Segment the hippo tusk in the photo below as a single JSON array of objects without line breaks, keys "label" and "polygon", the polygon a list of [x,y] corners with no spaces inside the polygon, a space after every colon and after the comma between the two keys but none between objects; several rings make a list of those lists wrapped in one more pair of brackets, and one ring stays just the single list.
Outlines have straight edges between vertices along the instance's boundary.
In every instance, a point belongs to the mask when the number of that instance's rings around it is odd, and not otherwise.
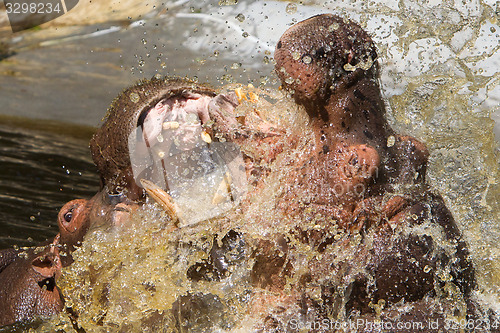
[{"label": "hippo tusk", "polygon": [[173,201],[172,197],[166,192],[161,188],[152,182],[148,180],[144,179],[140,179],[141,184],[149,196],[163,208],[169,216],[174,222],[178,222],[180,213],[178,208]]}]

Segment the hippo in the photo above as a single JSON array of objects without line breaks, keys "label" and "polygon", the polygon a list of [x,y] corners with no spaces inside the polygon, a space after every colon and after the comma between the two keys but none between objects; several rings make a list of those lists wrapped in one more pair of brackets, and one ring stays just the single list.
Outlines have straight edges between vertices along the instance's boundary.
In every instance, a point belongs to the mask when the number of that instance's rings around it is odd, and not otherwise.
[{"label": "hippo", "polygon": [[[314,138],[282,179],[283,189],[272,210],[283,219],[278,223],[290,225],[287,234],[275,233],[260,239],[235,236],[233,230],[227,234],[223,246],[232,249],[247,245],[255,262],[249,277],[253,285],[264,292],[255,296],[249,311],[255,316],[261,311],[262,331],[286,331],[291,329],[288,308],[302,314],[301,320],[364,318],[369,321],[380,317],[421,318],[428,320],[444,320],[446,311],[471,318],[485,316],[471,299],[472,292],[477,286],[467,247],[453,218],[440,195],[433,193],[424,181],[429,152],[423,143],[412,137],[395,133],[384,117],[385,107],[380,91],[376,48],[371,38],[359,25],[334,15],[324,14],[303,21],[289,28],[278,42],[275,53],[276,71],[283,87],[306,112],[309,119],[308,126]],[[187,273],[192,280],[218,280],[227,275],[228,267],[238,263],[228,261],[214,240],[214,247],[208,255],[208,259],[193,266]],[[266,159],[280,172],[286,168],[276,156],[287,154],[286,149],[296,149],[294,137],[283,143],[281,134],[287,129],[273,129],[273,136],[258,134],[278,143],[268,151],[258,151],[249,157],[252,161]],[[309,260],[309,272],[294,272],[297,243],[307,245],[316,255]],[[446,304],[441,297],[453,289],[464,299],[461,306]],[[338,253],[330,249],[352,249],[352,256],[343,260],[337,259]],[[307,291],[312,285],[321,290],[320,295],[309,296]],[[284,288],[291,278],[299,282],[288,289]],[[258,219],[250,222],[264,226],[270,222]],[[226,119],[216,119],[215,125],[230,122]],[[250,200],[261,193],[258,189],[249,195]],[[437,235],[446,245],[442,245],[429,234]],[[402,302],[413,305],[410,309],[401,307]],[[261,177],[277,177],[270,171]],[[224,137],[230,139],[239,136],[226,133]],[[233,133],[240,133],[241,129],[232,127]],[[225,131],[228,126],[219,126],[219,130]],[[242,145],[253,144],[243,140]]]},{"label": "hippo", "polygon": [[[311,136],[299,147],[301,131],[289,133],[288,129],[265,119],[255,110],[243,115],[236,110],[242,101],[237,91],[223,92],[187,79],[155,77],[138,83],[122,92],[112,103],[104,123],[90,141],[90,149],[101,180],[101,189],[92,199],[72,201],[64,206],[58,217],[61,248],[65,254],[60,265],[72,264],[71,252],[83,241],[84,234],[96,227],[126,224],[130,213],[150,196],[163,207],[175,224],[181,213],[171,198],[167,170],[163,187],[152,182],[152,170],[137,168],[132,159],[131,135],[137,132],[151,151],[165,140],[161,130],[184,128],[186,134],[176,145],[178,150],[194,148],[199,140],[211,145],[220,142],[230,142],[240,146],[245,174],[250,178],[247,195],[238,203],[237,210],[242,223],[214,236],[206,259],[187,268],[186,277],[192,281],[210,282],[223,280],[240,268],[248,272],[247,280],[254,290],[247,313],[258,321],[257,329],[264,331],[293,331],[293,323],[315,319],[336,319],[423,318],[442,319],[445,312],[466,316],[482,315],[470,297],[477,286],[467,247],[453,218],[442,198],[424,182],[429,152],[423,143],[412,137],[395,133],[384,117],[385,107],[380,91],[376,48],[371,38],[358,24],[328,13],[302,21],[287,30],[276,45],[276,73],[285,89],[308,118],[303,133]],[[182,296],[173,304],[173,312],[182,314],[177,323],[179,330],[185,330],[185,318],[196,318],[207,304],[216,304],[224,311],[223,303],[216,294],[190,293]],[[270,179],[278,180],[280,185],[268,206],[265,218],[252,211],[254,202],[268,197]],[[443,301],[447,296],[459,297],[461,307]],[[15,263],[13,251],[6,251],[4,263]],[[303,257],[305,247],[310,255]]]},{"label": "hippo", "polygon": [[48,317],[56,314],[63,309],[64,303],[61,293],[56,284],[61,272],[62,264],[57,245],[59,240],[57,236],[52,244],[38,248],[31,248],[27,250],[21,250],[9,249],[0,251],[0,326],[9,325],[19,321],[25,321],[40,317]]},{"label": "hippo", "polygon": [[[263,292],[255,296],[249,311],[255,316],[262,312],[263,330],[286,330],[287,319],[276,314],[283,305],[267,298],[270,292],[301,313],[309,313],[322,318],[361,316],[372,319],[375,313],[396,311],[402,302],[415,303],[414,314],[433,304],[429,299],[444,294],[444,289],[454,288],[466,301],[464,316],[475,311],[469,299],[476,286],[474,271],[466,245],[450,212],[439,195],[432,192],[424,180],[429,152],[423,143],[412,137],[395,133],[385,118],[385,106],[380,90],[376,47],[369,35],[357,24],[334,15],[324,14],[303,21],[288,29],[278,42],[275,53],[276,72],[284,88],[308,115],[307,130],[312,133],[312,138],[297,159],[286,158],[289,151],[297,150],[298,137],[287,135],[287,129],[268,122],[257,113],[243,116],[235,111],[241,101],[235,92],[223,93],[187,79],[154,77],[127,89],[112,103],[105,121],[90,142],[92,155],[99,172],[104,196],[118,198],[116,202],[143,202],[148,193],[176,218],[176,209],[168,193],[168,185],[162,189],[147,180],[149,174],[135,175],[130,158],[129,136],[139,128],[151,147],[155,146],[160,126],[182,126],[169,120],[169,114],[183,120],[194,114],[199,121],[205,142],[234,142],[241,148],[247,175],[253,179],[246,197],[239,205],[240,212],[251,214],[251,202],[266,192],[266,178],[281,178],[282,188],[270,210],[280,225],[279,231],[273,231],[273,223],[257,217],[249,223],[262,226],[262,237],[246,237],[245,227],[229,231],[222,238],[222,246],[215,238],[207,259],[192,266],[186,273],[190,280],[218,281],[230,275],[228,267],[246,262],[239,255],[228,260],[225,251],[243,253],[254,261],[249,278],[253,286]],[[305,244],[318,255],[309,260],[310,271],[298,273],[294,269],[295,250]],[[207,295],[188,295],[178,304],[201,304]],[[338,259],[334,249],[352,249],[352,256],[343,260]],[[314,298],[306,292],[311,284],[321,289],[321,296]],[[423,230],[429,230],[447,244],[445,248]],[[291,290],[284,288],[290,278],[299,281]],[[187,317],[199,310],[186,308],[181,310]],[[191,140],[187,134],[183,145]],[[338,285],[346,286],[339,292]],[[286,168],[286,175],[279,175]]]},{"label": "hippo", "polygon": [[[476,286],[474,271],[466,245],[450,212],[439,195],[432,192],[425,182],[425,171],[429,153],[424,144],[412,137],[396,134],[384,118],[385,108],[380,91],[376,48],[370,36],[355,23],[331,14],[325,14],[312,17],[289,28],[279,40],[275,50],[276,72],[283,86],[306,111],[314,138],[310,149],[295,162],[296,168],[286,176],[286,186],[277,208],[289,216],[299,216],[298,221],[310,221],[312,213],[316,220],[315,225],[304,226],[299,222],[294,225],[297,241],[307,244],[320,255],[322,259],[311,259],[311,270],[303,275],[304,287],[309,284],[320,284],[322,291],[320,299],[310,300],[302,287],[298,287],[294,302],[301,305],[301,313],[313,312],[320,317],[332,318],[332,314],[345,318],[352,316],[372,316],[377,311],[375,305],[383,303],[382,309],[396,307],[401,301],[417,303],[442,292],[440,288],[454,286],[467,300]],[[272,289],[281,280],[280,284],[291,277],[293,262],[284,258],[294,250],[287,246],[281,246],[279,260],[270,260],[269,251],[258,251],[253,273],[256,281],[262,288]],[[324,250],[331,245],[339,246],[331,230],[336,228],[344,231],[345,239],[341,238],[347,248],[351,247],[357,234],[361,239],[353,248],[353,256],[345,261],[335,260],[336,253],[328,253]],[[446,249],[438,244],[430,235],[421,232],[423,227],[436,232],[452,247]],[[347,282],[348,287],[339,293],[337,285]],[[270,320],[270,325],[287,330],[275,320]],[[437,276],[444,272],[450,277],[448,281]],[[465,315],[470,315],[475,309],[470,305]],[[335,304],[343,304],[342,309],[335,308]]]},{"label": "hippo", "polygon": [[58,213],[58,220],[59,232],[53,240],[47,241],[36,247],[24,249],[6,249],[0,251],[0,326],[9,325],[19,322],[24,322],[39,318],[49,317],[62,311],[64,307],[64,300],[61,292],[57,286],[57,280],[60,276],[62,268],[70,265],[73,261],[71,254],[81,243],[90,226],[93,202],[91,200],[77,199],[66,203]]}]

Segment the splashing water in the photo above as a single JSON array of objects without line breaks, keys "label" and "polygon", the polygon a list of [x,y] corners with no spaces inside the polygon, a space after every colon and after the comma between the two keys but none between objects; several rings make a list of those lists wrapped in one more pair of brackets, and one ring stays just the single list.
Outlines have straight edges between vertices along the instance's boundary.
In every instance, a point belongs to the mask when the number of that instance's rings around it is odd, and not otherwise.
[{"label": "splashing water", "polygon": [[[259,246],[255,239],[272,239],[272,234],[282,233],[296,239],[283,224],[284,216],[276,216],[270,209],[284,189],[282,182],[293,160],[306,153],[311,135],[306,129],[307,117],[292,101],[273,89],[260,92],[259,105],[244,103],[235,111],[243,114],[251,112],[257,107],[266,119],[290,129],[283,139],[285,145],[288,137],[299,132],[301,138],[295,149],[289,150],[273,165],[264,167],[279,168],[266,182],[262,195],[252,201],[244,213],[237,208],[201,223],[172,231],[170,219],[153,204],[147,204],[136,212],[129,224],[113,230],[97,230],[89,234],[83,245],[75,254],[75,263],[64,271],[61,286],[69,307],[79,314],[78,323],[88,332],[107,330],[116,331],[248,331],[259,318],[253,317],[252,309],[265,307],[267,303],[288,304],[287,311],[297,311],[286,300],[253,287],[251,271],[256,258],[247,255]],[[500,286],[500,253],[497,242],[500,236],[500,182],[498,147],[494,137],[492,115],[498,103],[498,45],[489,38],[498,41],[498,10],[493,3],[472,1],[469,5],[436,1],[433,5],[402,1],[382,5],[357,1],[358,13],[329,4],[324,7],[361,22],[376,38],[382,63],[382,84],[389,103],[388,117],[397,132],[412,135],[426,143],[431,153],[427,178],[433,189],[443,196],[464,235],[472,254],[480,287],[477,297],[497,309]],[[299,242],[293,243],[292,257],[295,276],[286,281],[283,290],[292,290],[297,278],[311,269],[306,265],[315,257],[337,263],[352,258],[357,239],[345,245],[346,235],[340,230],[331,230],[331,235],[336,241],[322,254]],[[224,276],[212,276],[204,263],[213,255],[213,247],[224,250]],[[71,332],[72,326],[66,313],[39,328],[48,331],[58,328]],[[459,293],[450,289],[449,303],[460,305]],[[319,286],[311,285],[307,291],[309,298],[319,297]],[[325,222],[314,220],[301,222],[313,226]],[[244,241],[229,230],[237,230],[245,235]],[[346,283],[331,277],[342,289]],[[342,3],[349,7],[355,1]],[[361,262],[355,270],[364,268]]]}]

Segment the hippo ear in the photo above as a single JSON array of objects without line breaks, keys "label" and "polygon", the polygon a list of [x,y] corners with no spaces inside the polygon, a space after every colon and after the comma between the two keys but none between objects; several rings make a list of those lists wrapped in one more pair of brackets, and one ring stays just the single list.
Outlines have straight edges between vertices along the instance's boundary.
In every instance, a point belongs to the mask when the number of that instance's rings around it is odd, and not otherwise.
[{"label": "hippo ear", "polygon": [[18,257],[18,251],[13,249],[6,249],[4,250],[0,250],[0,272],[4,269]]},{"label": "hippo ear", "polygon": [[59,256],[51,252],[42,255],[37,257],[32,261],[32,267],[35,272],[39,273],[42,277],[47,278],[51,278],[60,276],[61,271],[61,264]]}]

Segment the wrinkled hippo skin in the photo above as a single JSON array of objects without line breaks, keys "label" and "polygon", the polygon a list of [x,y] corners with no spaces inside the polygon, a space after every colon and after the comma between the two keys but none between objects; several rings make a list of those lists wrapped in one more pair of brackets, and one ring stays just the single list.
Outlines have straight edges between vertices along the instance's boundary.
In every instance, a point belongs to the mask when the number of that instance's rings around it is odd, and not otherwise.
[{"label": "wrinkled hippo skin", "polygon": [[19,321],[26,321],[38,317],[48,317],[58,313],[63,309],[63,299],[59,290],[56,284],[56,280],[60,275],[62,266],[57,244],[51,244],[41,251],[32,248],[25,251],[9,249],[0,251],[0,326],[9,325]]},{"label": "wrinkled hippo skin", "polygon": [[71,253],[81,242],[90,225],[89,213],[91,209],[91,201],[80,199],[70,201],[62,207],[58,215],[58,223],[60,232],[52,242],[24,250],[8,249],[0,250],[0,326],[9,325],[19,322],[26,322],[41,317],[48,317],[56,314],[62,310],[64,302],[62,295],[56,284],[58,278],[61,274],[61,269],[73,262]]},{"label": "wrinkled hippo skin", "polygon": [[[384,118],[385,108],[380,92],[376,49],[372,39],[358,25],[333,15],[319,15],[297,24],[284,33],[275,49],[276,71],[284,87],[307,112],[315,138],[311,151],[295,163],[297,167],[284,178],[285,188],[277,209],[286,216],[297,217],[299,221],[317,220],[316,225],[291,225],[293,241],[287,235],[275,235],[273,240],[260,240],[252,245],[255,262],[251,275],[252,284],[276,295],[282,293],[287,280],[293,277],[293,243],[297,241],[308,245],[319,254],[309,261],[310,271],[299,277],[300,284],[287,291],[288,305],[297,307],[297,312],[308,315],[304,321],[320,318],[375,318],[376,304],[382,304],[383,313],[396,312],[401,300],[407,304],[426,304],[426,299],[444,295],[445,288],[457,288],[464,298],[467,318],[484,316],[469,298],[476,285],[473,267],[465,244],[450,212],[439,195],[432,193],[425,181],[425,171],[429,154],[425,145],[414,138],[396,134]],[[290,319],[283,316],[283,302],[272,308],[272,297],[262,301],[266,306],[255,306],[249,311],[262,312],[263,331],[284,331],[288,328],[282,325]],[[208,262],[193,266],[209,280],[224,273],[215,265],[223,255],[216,256],[221,250],[210,251]],[[329,246],[338,245],[353,249],[352,257],[335,265],[336,254],[324,250]],[[446,249],[425,233],[417,232],[421,227],[440,235],[450,245]],[[306,291],[308,286],[316,286],[322,290],[320,298],[311,299]],[[337,240],[331,229],[344,230],[344,236]],[[440,312],[430,313],[428,318],[444,318]],[[413,315],[421,315],[422,306],[415,306]],[[437,277],[445,272],[450,279]],[[258,295],[253,303],[259,303],[261,299]],[[449,306],[448,312],[458,311]],[[339,291],[338,286],[349,286]],[[413,316],[411,310],[404,315]]]},{"label": "wrinkled hippo skin", "polygon": [[[456,286],[467,300],[476,285],[473,267],[469,259],[469,253],[451,214],[440,196],[432,193],[424,181],[428,155],[425,145],[414,138],[395,134],[384,117],[385,109],[378,82],[377,54],[373,41],[358,25],[333,15],[319,15],[299,23],[287,30],[279,41],[275,52],[276,70],[284,88],[290,92],[298,104],[304,107],[310,117],[310,125],[315,133],[315,151],[298,163],[297,173],[288,177],[291,184],[283,199],[282,209],[292,215],[297,215],[306,220],[305,209],[286,204],[299,201],[309,193],[317,195],[304,206],[315,207],[313,211],[336,221],[337,225],[351,234],[362,236],[352,258],[336,266],[331,265],[335,258],[328,255],[311,261],[311,271],[303,276],[305,284],[322,282],[322,300],[308,300],[298,286],[296,302],[303,304],[302,313],[313,311],[318,315],[327,317],[336,311],[334,304],[345,302],[346,316],[370,316],[376,312],[374,306],[381,301],[387,309],[401,301],[416,302],[434,296],[450,283]],[[310,229],[297,226],[297,238],[321,254],[328,245],[337,243],[329,233],[329,227],[320,223],[321,228]],[[442,235],[452,246],[452,250],[442,248],[431,236],[412,231],[424,225]],[[260,271],[264,275],[274,274],[283,276],[284,267],[292,263],[282,259],[282,265]],[[350,286],[339,294],[336,286],[350,276]],[[437,277],[439,272],[449,272],[451,283]],[[257,260],[256,266],[269,262],[269,258],[264,255],[262,260]],[[338,272],[338,280],[327,279],[333,272]],[[353,239],[342,239],[349,247]],[[474,312],[474,307],[469,305],[468,316]],[[365,267],[363,271],[352,269],[359,266]]]}]

